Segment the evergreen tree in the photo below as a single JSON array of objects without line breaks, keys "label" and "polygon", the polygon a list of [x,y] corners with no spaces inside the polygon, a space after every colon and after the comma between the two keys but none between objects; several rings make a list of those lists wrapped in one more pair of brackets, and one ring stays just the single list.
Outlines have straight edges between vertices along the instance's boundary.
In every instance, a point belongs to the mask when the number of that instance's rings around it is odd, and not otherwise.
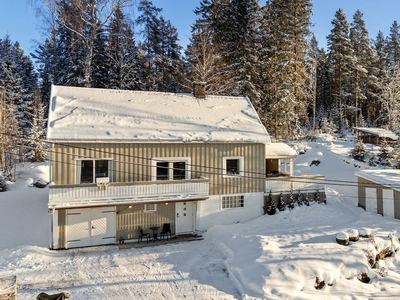
[{"label": "evergreen tree", "polygon": [[285,201],[284,201],[282,193],[281,192],[279,196],[278,209],[280,211],[285,211]]},{"label": "evergreen tree", "polygon": [[398,65],[400,62],[400,28],[397,22],[398,21],[394,21],[390,29],[390,32],[386,42],[385,48],[386,56],[386,61],[388,69],[393,70],[397,64]]},{"label": "evergreen tree", "polygon": [[45,141],[46,135],[46,122],[45,113],[46,107],[41,98],[41,94],[39,90],[34,91],[32,118],[32,125],[30,129],[29,144],[31,150],[28,155],[29,159],[34,162],[44,162],[47,156],[47,149],[48,147]]},{"label": "evergreen tree", "polygon": [[294,209],[295,203],[295,202],[293,194],[293,189],[291,185],[290,194],[289,200],[288,207],[290,210]]},{"label": "evergreen tree", "polygon": [[367,150],[365,145],[360,138],[354,145],[353,149],[351,151],[351,155],[353,158],[354,159],[359,161],[364,162],[367,160]]},{"label": "evergreen tree", "polygon": [[157,88],[154,86],[156,77],[154,64],[156,54],[160,52],[159,46],[160,44],[160,36],[159,32],[160,26],[160,21],[157,15],[163,10],[155,7],[151,1],[141,0],[138,7],[138,11],[142,14],[137,18],[136,23],[140,26],[142,26],[142,30],[140,32],[143,37],[142,45],[145,52],[146,70],[145,78],[143,80],[147,86],[147,90],[154,90]]},{"label": "evergreen tree", "polygon": [[358,117],[362,118],[364,103],[368,95],[370,70],[375,58],[372,45],[372,41],[369,37],[369,34],[363,19],[363,15],[358,9],[353,17],[353,21],[350,30],[350,38],[354,61],[352,65],[352,85],[353,103],[355,108],[354,113],[354,126],[359,126]]},{"label": "evergreen tree", "polygon": [[299,207],[303,205],[303,200],[302,202],[301,194],[300,190],[298,190],[297,199],[297,204]]},{"label": "evergreen tree", "polygon": [[266,209],[266,213],[269,215],[274,215],[276,212],[276,207],[275,202],[272,195],[272,191],[270,190],[268,198],[268,203]]},{"label": "evergreen tree", "polygon": [[383,142],[381,145],[381,147],[380,151],[378,155],[378,159],[379,163],[381,166],[390,167],[392,166],[392,162],[391,161],[393,158],[393,156],[390,150],[390,148],[387,142]]},{"label": "evergreen tree", "polygon": [[310,27],[311,23],[310,18],[312,11],[312,5],[310,1],[304,0],[273,0],[267,3],[268,8],[265,10],[268,15],[264,16],[269,20],[263,23],[270,28],[266,29],[269,47],[267,72],[270,77],[268,81],[270,87],[268,92],[269,120],[268,128],[270,132],[274,134],[277,139],[279,136],[286,137],[297,134],[301,129],[300,124],[306,125],[308,123],[307,110],[310,100],[309,87],[312,73],[309,68],[309,58],[308,54],[309,44]]},{"label": "evergreen tree", "polygon": [[330,34],[327,39],[332,76],[334,84],[334,105],[338,112],[338,119],[335,120],[338,127],[339,132],[343,132],[344,118],[343,108],[346,103],[346,98],[349,93],[349,88],[346,82],[348,82],[353,60],[352,61],[353,55],[350,42],[349,33],[349,25],[347,18],[342,9],[339,9],[335,14],[335,18],[332,22],[333,27]]},{"label": "evergreen tree", "polygon": [[310,205],[309,201],[309,197],[307,192],[306,195],[306,196],[304,200],[304,205],[309,206]]}]

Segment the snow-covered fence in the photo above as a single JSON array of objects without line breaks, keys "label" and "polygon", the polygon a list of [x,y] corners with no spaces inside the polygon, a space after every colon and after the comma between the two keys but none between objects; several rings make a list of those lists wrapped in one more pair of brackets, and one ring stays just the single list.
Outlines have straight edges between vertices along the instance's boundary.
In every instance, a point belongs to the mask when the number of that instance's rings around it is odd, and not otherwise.
[{"label": "snow-covered fence", "polygon": [[188,179],[190,180],[168,181],[136,182],[122,183],[110,183],[106,188],[105,186],[99,187],[95,184],[69,185],[54,185],[49,187],[49,208],[55,208],[79,206],[85,204],[98,205],[111,204],[138,203],[150,200],[155,201],[165,201],[203,199],[209,196],[209,179]]},{"label": "snow-covered fence", "polygon": [[266,181],[266,187],[265,191],[267,192],[271,191],[273,194],[284,193],[288,193],[292,188],[294,192],[299,190],[304,193],[310,193],[315,192],[318,190],[320,191],[324,189],[324,181],[325,177],[321,175],[302,175],[300,176],[285,176],[269,178]]}]

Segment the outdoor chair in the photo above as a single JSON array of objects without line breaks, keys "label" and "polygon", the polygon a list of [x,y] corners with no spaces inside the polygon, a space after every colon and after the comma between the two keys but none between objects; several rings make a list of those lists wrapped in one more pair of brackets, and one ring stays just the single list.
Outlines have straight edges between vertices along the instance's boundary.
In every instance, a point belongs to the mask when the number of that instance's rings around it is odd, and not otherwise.
[{"label": "outdoor chair", "polygon": [[146,239],[147,237],[147,243],[149,242],[150,238],[150,233],[144,233],[143,230],[144,229],[140,229],[139,237],[138,239],[138,243],[142,241],[144,236]]},{"label": "outdoor chair", "polygon": [[163,236],[166,236],[168,241],[168,233],[170,238],[171,238],[171,231],[170,224],[168,223],[164,223],[162,229],[162,230],[160,234],[160,236],[161,240]]}]

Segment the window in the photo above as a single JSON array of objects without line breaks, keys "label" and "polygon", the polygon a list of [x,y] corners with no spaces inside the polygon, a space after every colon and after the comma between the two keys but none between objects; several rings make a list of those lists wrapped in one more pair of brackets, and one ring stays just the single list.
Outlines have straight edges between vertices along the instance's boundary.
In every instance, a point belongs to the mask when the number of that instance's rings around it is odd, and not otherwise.
[{"label": "window", "polygon": [[157,211],[157,207],[156,204],[145,204],[144,209],[145,212],[153,212]]},{"label": "window", "polygon": [[280,159],[280,172],[283,173],[291,173],[291,160],[289,159]]},{"label": "window", "polygon": [[244,207],[244,195],[236,195],[232,196],[222,196],[222,209],[237,208]]},{"label": "window", "polygon": [[173,158],[163,159],[155,158],[153,162],[155,166],[153,174],[153,180],[179,180],[190,179],[189,168],[189,159],[187,158],[182,159],[178,158]]},{"label": "window", "polygon": [[77,183],[96,183],[96,178],[103,177],[109,177],[111,181],[111,166],[112,160],[101,160],[91,159],[89,160],[77,160]]},{"label": "window", "polygon": [[223,159],[224,167],[223,172],[224,176],[243,176],[244,174],[244,158],[242,157],[224,157]]}]

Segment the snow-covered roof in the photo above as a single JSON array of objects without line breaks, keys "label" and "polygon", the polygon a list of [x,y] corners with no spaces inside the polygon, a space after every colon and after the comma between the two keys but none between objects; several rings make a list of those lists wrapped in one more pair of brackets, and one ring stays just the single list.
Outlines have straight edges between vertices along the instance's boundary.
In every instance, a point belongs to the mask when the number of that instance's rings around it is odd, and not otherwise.
[{"label": "snow-covered roof", "polygon": [[395,190],[400,191],[400,170],[396,169],[382,169],[380,170],[364,170],[357,172],[356,171],[356,175],[363,178],[384,186]]},{"label": "snow-covered roof", "polygon": [[276,158],[280,158],[297,157],[297,152],[292,148],[291,147],[284,143],[272,143],[266,145],[266,158],[272,159]]},{"label": "snow-covered roof", "polygon": [[398,138],[398,136],[394,133],[392,131],[380,128],[376,128],[358,127],[354,127],[355,130],[360,131],[374,135],[379,136],[377,137],[389,138],[393,140],[397,140]]},{"label": "snow-covered roof", "polygon": [[248,142],[270,144],[270,138],[251,103],[247,97],[209,96],[204,99],[199,99],[190,94],[179,94],[155,92],[130,91],[72,87],[52,86],[47,138],[51,141],[87,141],[120,142],[167,141]]}]

